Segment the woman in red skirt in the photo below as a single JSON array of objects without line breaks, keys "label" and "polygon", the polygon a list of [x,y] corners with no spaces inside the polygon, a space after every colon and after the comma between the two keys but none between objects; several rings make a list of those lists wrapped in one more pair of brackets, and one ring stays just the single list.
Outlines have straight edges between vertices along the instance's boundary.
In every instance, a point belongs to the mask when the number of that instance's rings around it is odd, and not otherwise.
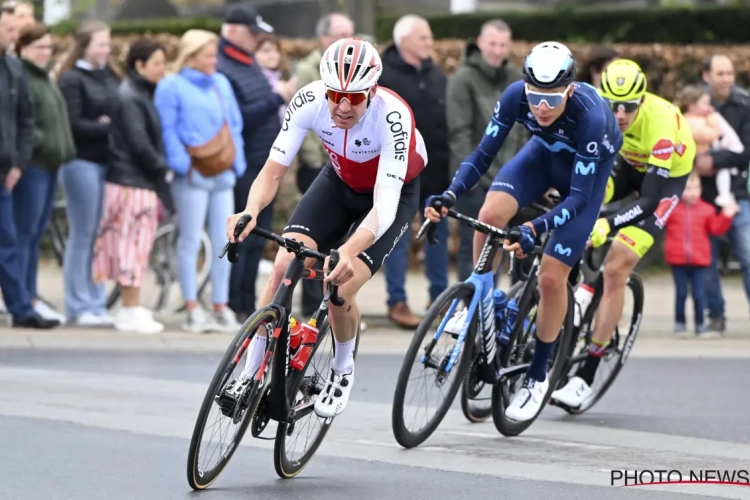
[{"label": "woman in red skirt", "polygon": [[165,51],[159,44],[142,38],[132,44],[127,59],[128,75],[119,88],[119,101],[111,118],[109,149],[109,167],[106,179],[103,214],[95,248],[94,267],[94,281],[117,280],[121,287],[121,307],[115,316],[115,329],[153,335],[164,330],[164,326],[153,319],[152,312],[139,305],[140,288],[147,269],[158,221],[158,201],[157,192],[169,179],[171,171],[168,167],[164,155],[159,118],[153,104],[153,96],[157,83],[165,74]]}]

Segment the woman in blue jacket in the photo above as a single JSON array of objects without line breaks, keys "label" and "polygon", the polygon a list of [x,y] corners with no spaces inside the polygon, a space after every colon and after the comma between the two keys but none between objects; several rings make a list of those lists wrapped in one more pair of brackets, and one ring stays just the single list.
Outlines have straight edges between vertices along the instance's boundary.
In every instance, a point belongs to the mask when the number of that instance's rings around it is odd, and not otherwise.
[{"label": "woman in blue jacket", "polygon": [[[177,73],[167,76],[158,84],[155,95],[155,105],[160,116],[167,162],[175,175],[171,185],[179,231],[177,255],[182,294],[186,304],[187,318],[183,328],[188,331],[199,333],[218,330],[235,332],[239,326],[231,310],[227,307],[229,289],[230,265],[226,259],[218,259],[218,254],[226,242],[225,221],[233,213],[234,205],[233,187],[246,168],[242,135],[243,122],[237,102],[230,84],[224,75],[216,72],[218,39],[214,33],[201,30],[188,30],[180,40],[178,57],[174,65]],[[214,140],[227,123],[235,149],[234,162],[230,167],[214,175],[202,175],[190,152]],[[211,286],[214,309],[208,316],[197,303],[196,269],[201,235],[206,219],[213,249],[211,268]]]}]

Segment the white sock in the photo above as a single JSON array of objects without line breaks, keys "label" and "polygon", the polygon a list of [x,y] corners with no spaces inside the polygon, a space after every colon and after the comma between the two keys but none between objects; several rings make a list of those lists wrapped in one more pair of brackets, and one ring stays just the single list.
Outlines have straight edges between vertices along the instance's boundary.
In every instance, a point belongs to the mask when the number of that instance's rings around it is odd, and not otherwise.
[{"label": "white sock", "polygon": [[341,343],[334,338],[335,348],[334,358],[331,364],[331,368],[337,373],[342,374],[350,374],[354,365],[353,355],[356,343],[356,337],[348,342]]},{"label": "white sock", "polygon": [[259,368],[262,362],[263,357],[265,353],[266,341],[266,337],[255,334],[252,339],[247,349],[248,352],[246,358],[245,370],[243,373],[243,377],[247,377],[255,373]]}]

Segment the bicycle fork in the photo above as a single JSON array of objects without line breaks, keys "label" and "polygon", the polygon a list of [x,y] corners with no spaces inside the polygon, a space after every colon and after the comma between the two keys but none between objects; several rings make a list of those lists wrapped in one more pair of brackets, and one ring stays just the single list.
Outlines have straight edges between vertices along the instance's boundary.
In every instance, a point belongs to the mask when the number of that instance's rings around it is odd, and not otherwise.
[{"label": "bicycle fork", "polygon": [[430,355],[448,322],[452,319],[460,299],[454,299],[439,326],[433,338],[426,348],[420,362],[428,366],[439,369],[447,376],[456,364],[475,314],[481,312],[479,316],[479,330],[482,334],[482,349],[483,361],[482,365],[488,367],[488,372],[495,373],[495,360],[497,356],[497,341],[495,337],[494,305],[493,301],[494,281],[492,273],[479,274],[473,273],[466,282],[473,285],[475,289],[471,302],[468,307],[466,316],[455,344],[451,351],[449,356],[445,356],[437,363]]}]

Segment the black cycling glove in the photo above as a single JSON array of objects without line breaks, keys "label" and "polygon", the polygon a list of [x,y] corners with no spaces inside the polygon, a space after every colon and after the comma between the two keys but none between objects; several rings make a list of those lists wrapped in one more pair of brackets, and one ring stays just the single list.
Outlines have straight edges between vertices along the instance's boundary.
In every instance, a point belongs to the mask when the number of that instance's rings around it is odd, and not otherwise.
[{"label": "black cycling glove", "polygon": [[429,196],[426,200],[426,206],[432,207],[434,208],[435,201],[440,201],[442,207],[449,209],[453,207],[456,201],[456,197],[454,193],[450,191],[446,191],[439,195],[433,195]]}]

